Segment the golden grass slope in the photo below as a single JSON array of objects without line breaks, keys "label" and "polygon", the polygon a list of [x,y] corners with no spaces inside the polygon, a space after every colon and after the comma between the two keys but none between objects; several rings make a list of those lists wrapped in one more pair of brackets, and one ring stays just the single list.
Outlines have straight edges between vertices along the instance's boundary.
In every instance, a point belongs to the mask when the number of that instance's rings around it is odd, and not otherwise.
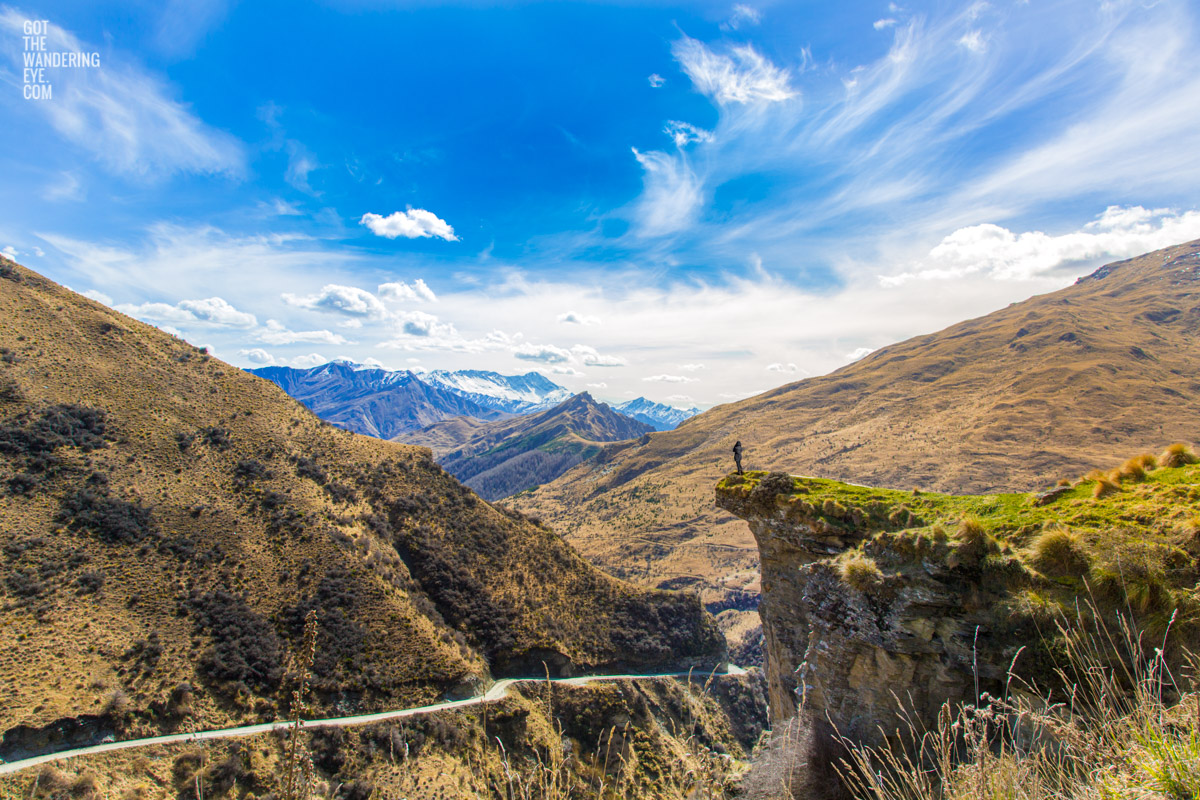
[{"label": "golden grass slope", "polygon": [[1200,415],[1200,242],[1191,242],[1106,266],[1071,287],[1014,304],[995,313],[887,347],[830,374],[797,382],[740,402],[719,406],[681,424],[675,431],[651,434],[648,445],[612,445],[607,463],[582,465],[532,494],[505,501],[544,518],[594,562],[623,577],[648,585],[698,585],[709,601],[733,602],[737,595],[724,589],[754,587],[757,554],[747,526],[713,507],[711,487],[732,468],[731,447],[737,439],[743,441],[747,468],[799,472],[872,485],[965,492],[1033,489],[1115,458],[1148,443],[1196,439]]},{"label": "golden grass slope", "polygon": [[721,649],[712,625],[694,599],[673,593],[648,593],[599,573],[551,531],[481,501],[436,466],[427,450],[359,436],[326,425],[270,383],[221,362],[182,341],[86,299],[8,261],[0,261],[0,730],[9,745],[56,720],[88,716],[124,736],[194,724],[204,727],[272,717],[285,710],[280,684],[308,608],[318,607],[322,622],[315,681],[319,709],[329,713],[419,704],[493,672],[562,671],[641,667],[715,657]]}]

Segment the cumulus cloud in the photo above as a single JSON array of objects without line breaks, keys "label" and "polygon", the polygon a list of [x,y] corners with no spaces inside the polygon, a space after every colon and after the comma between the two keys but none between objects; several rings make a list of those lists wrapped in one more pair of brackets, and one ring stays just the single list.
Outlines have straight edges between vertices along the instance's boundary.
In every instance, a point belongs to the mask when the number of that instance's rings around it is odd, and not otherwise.
[{"label": "cumulus cloud", "polygon": [[418,238],[438,238],[448,241],[460,241],[448,223],[431,212],[423,209],[416,209],[409,207],[406,211],[393,213],[385,217],[374,213],[365,213],[359,222],[377,235],[391,239],[402,237],[411,239]]},{"label": "cumulus cloud", "polygon": [[142,320],[184,323],[200,323],[217,326],[235,328],[253,328],[258,324],[254,314],[240,311],[220,297],[210,297],[205,299],[181,301],[174,305],[158,302],[151,302],[138,305],[124,304],[115,306],[116,310]]},{"label": "cumulus cloud", "polygon": [[781,363],[777,362],[767,365],[766,371],[781,373],[796,373],[802,370],[794,363]]},{"label": "cumulus cloud", "polygon": [[433,302],[437,300],[436,296],[423,279],[416,279],[411,285],[404,282],[391,282],[382,284],[377,287],[378,296],[384,300],[397,302],[414,301],[422,301]]},{"label": "cumulus cloud", "polygon": [[874,348],[864,347],[859,347],[847,354],[846,358],[852,361],[858,360],[875,351]]},{"label": "cumulus cloud", "polygon": [[682,376],[666,374],[659,374],[642,378],[643,381],[648,382],[681,383],[687,383],[698,382],[698,379],[686,376]]},{"label": "cumulus cloud", "polygon": [[556,364],[567,363],[572,359],[570,351],[551,345],[523,343],[513,348],[512,352],[515,357],[519,359],[549,364]]},{"label": "cumulus cloud", "polygon": [[107,306],[113,306],[113,299],[105,293],[93,289],[81,292],[82,296],[86,297]]},{"label": "cumulus cloud", "polygon": [[585,345],[575,345],[571,351],[581,361],[584,366],[599,367],[618,367],[625,366],[626,362],[625,359],[614,356],[601,354],[593,347]]},{"label": "cumulus cloud", "polygon": [[685,36],[672,45],[673,55],[699,91],[707,95],[721,105],[733,103],[746,104],[764,102],[780,102],[796,96],[796,92],[790,85],[790,73],[772,64],[749,45],[731,47],[728,55],[714,52],[697,40]]},{"label": "cumulus cloud", "polygon": [[1057,236],[1038,231],[1016,233],[1000,226],[988,223],[958,229],[944,238],[918,266],[905,272],[879,278],[883,286],[897,286],[912,280],[951,280],[974,274],[983,274],[998,280],[1031,280],[1105,258],[1125,258],[1200,237],[1200,211],[1177,212],[1170,209],[1147,209],[1141,206],[1111,206],[1081,230]]},{"label": "cumulus cloud", "polygon": [[658,88],[664,85],[666,81],[662,76],[656,73],[652,73],[647,79],[649,84],[652,88]]},{"label": "cumulus cloud", "polygon": [[421,311],[410,311],[396,315],[401,331],[409,336],[424,337],[451,337],[456,336],[457,332],[453,324],[441,321],[437,316]]},{"label": "cumulus cloud", "polygon": [[556,320],[560,323],[586,325],[597,325],[601,322],[598,317],[580,314],[574,311],[568,311],[557,316]]},{"label": "cumulus cloud", "polygon": [[286,293],[281,296],[287,305],[310,310],[341,314],[349,316],[377,319],[385,318],[389,313],[381,301],[373,294],[361,288],[327,283],[317,294],[304,296]]},{"label": "cumulus cloud", "polygon": [[671,137],[677,147],[681,149],[690,143],[711,142],[713,138],[713,133],[686,122],[670,120],[664,128],[664,133]]},{"label": "cumulus cloud", "polygon": [[267,366],[275,364],[275,357],[263,349],[259,348],[239,350],[239,354],[243,356],[252,363],[262,366]]},{"label": "cumulus cloud", "polygon": [[[25,103],[22,108],[45,114],[49,123],[62,138],[91,153],[109,172],[148,177],[180,173],[241,173],[244,162],[243,148],[236,139],[203,123],[186,104],[175,99],[176,90],[163,80],[105,48],[95,47],[53,23],[47,33],[47,51],[90,52],[102,50],[101,69],[55,70],[53,102]],[[14,7],[0,8],[0,29],[9,41],[19,41],[25,20],[31,16]],[[14,68],[20,71],[20,48],[7,48]]]},{"label": "cumulus cloud", "polygon": [[347,339],[340,335],[327,330],[292,331],[276,320],[270,318],[265,326],[256,333],[256,337],[261,341],[272,345],[284,345],[298,343],[324,343],[334,345],[349,344]]},{"label": "cumulus cloud", "polygon": [[309,354],[296,357],[291,360],[291,365],[298,368],[311,368],[328,362],[328,359],[317,353],[311,353]]},{"label": "cumulus cloud", "polygon": [[580,372],[573,367],[567,366],[556,366],[551,369],[552,374],[567,377],[584,377],[585,373]]}]

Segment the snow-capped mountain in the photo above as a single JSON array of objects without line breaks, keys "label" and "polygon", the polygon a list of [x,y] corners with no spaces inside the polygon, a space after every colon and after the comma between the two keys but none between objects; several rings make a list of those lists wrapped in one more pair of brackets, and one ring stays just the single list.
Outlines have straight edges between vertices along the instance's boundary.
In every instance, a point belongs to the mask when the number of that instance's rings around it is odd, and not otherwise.
[{"label": "snow-capped mountain", "polygon": [[613,409],[648,425],[659,431],[670,430],[678,426],[681,422],[694,416],[700,412],[698,408],[681,409],[663,404],[650,401],[643,397],[640,397],[625,403],[612,405]]},{"label": "snow-capped mountain", "polygon": [[571,392],[536,372],[515,376],[504,376],[492,371],[470,370],[449,371],[439,370],[431,372],[419,373],[418,378],[430,385],[449,390],[482,406],[513,414],[524,414],[533,413],[555,406],[571,397]]}]

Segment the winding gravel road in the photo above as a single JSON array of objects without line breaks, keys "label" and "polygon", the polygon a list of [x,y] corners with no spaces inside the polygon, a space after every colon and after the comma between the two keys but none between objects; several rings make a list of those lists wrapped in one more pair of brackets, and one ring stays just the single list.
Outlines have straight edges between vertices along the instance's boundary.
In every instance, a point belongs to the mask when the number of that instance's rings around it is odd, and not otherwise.
[{"label": "winding gravel road", "polygon": [[[11,762],[0,763],[0,775],[15,773],[41,764],[75,757],[128,749],[192,741],[252,736],[291,727],[292,721],[277,721],[264,724],[105,743],[71,750],[65,750]],[[505,697],[510,687],[521,682],[545,682],[547,678],[515,678],[497,681],[483,694],[462,700],[450,701],[424,706],[361,715],[301,721],[301,728],[349,727],[495,702]],[[647,680],[667,678],[702,677],[711,673],[722,676],[745,674],[745,669],[729,664],[727,671],[710,673],[699,671],[643,674],[598,675],[564,678],[551,678],[550,682],[570,686],[581,686],[595,682],[622,680]]]}]

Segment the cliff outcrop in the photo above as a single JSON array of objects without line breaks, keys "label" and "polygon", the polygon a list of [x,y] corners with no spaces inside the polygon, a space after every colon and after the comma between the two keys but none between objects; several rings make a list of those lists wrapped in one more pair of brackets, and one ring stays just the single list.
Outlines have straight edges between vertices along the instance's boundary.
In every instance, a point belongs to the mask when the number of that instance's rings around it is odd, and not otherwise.
[{"label": "cliff outcrop", "polygon": [[1128,609],[1136,628],[1158,636],[1174,621],[1172,636],[1181,647],[1197,637],[1186,611],[1197,606],[1195,591],[1200,469],[1185,462],[1191,455],[1177,459],[1135,459],[1109,474],[1094,473],[1053,493],[961,496],[879,489],[762,471],[728,476],[716,488],[717,505],[748,521],[761,554],[763,631],[771,718],[775,727],[796,717],[812,743],[810,759],[830,758],[834,732],[850,741],[878,745],[908,719],[931,729],[943,704],[974,703],[983,691],[999,697],[1009,685],[1051,685],[1061,642],[1054,640],[1055,623],[1083,600],[1098,618]]}]

